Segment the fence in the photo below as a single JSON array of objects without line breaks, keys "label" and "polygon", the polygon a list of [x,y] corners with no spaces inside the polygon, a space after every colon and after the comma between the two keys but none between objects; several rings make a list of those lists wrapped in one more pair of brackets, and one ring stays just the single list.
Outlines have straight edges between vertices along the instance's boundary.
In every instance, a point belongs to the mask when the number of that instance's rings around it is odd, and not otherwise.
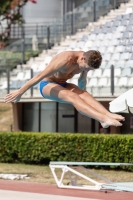
[{"label": "fence", "polygon": [[[24,37],[28,39],[29,38],[30,39],[35,35],[40,39],[40,43],[44,43],[47,44],[48,38],[49,36],[49,43],[51,44],[60,43],[60,41],[68,35],[71,35],[76,33],[78,29],[82,29],[86,27],[89,22],[97,21],[99,17],[102,16],[106,15],[111,9],[114,9],[119,7],[120,3],[126,3],[130,0],[88,0],[87,2],[76,8],[72,8],[72,10],[64,14],[63,18],[55,19],[51,22],[47,23],[40,23],[34,24],[36,23],[29,23],[31,24],[26,23],[22,26],[17,25],[19,24],[12,24],[10,38],[16,40],[20,39]],[[5,27],[3,27],[3,31]],[[50,30],[48,33],[48,29]]]},{"label": "fence", "polygon": [[[29,69],[26,73],[24,69],[15,71],[11,71],[8,69],[6,70],[0,70],[0,96],[1,98],[12,91],[18,89],[22,87],[26,82],[27,81],[38,73],[34,72],[33,69]],[[27,98],[34,97],[42,97],[40,96],[39,87],[39,82],[38,84],[32,87],[27,91],[26,92],[23,96]],[[115,91],[114,78],[114,66],[112,65],[110,69],[110,79],[111,83],[110,90],[110,97],[111,95],[113,96]],[[24,77],[28,77],[29,78],[24,78]],[[27,73],[29,74],[26,74]]]}]

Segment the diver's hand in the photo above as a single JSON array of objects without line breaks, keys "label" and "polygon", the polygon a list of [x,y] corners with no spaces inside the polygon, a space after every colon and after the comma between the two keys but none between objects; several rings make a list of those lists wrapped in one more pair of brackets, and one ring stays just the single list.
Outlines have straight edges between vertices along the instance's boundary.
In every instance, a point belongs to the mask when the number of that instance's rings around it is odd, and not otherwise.
[{"label": "diver's hand", "polygon": [[16,102],[20,101],[22,95],[19,90],[15,90],[17,91],[14,91],[6,95],[5,100],[4,98],[5,103],[10,103],[11,102],[18,103]]}]

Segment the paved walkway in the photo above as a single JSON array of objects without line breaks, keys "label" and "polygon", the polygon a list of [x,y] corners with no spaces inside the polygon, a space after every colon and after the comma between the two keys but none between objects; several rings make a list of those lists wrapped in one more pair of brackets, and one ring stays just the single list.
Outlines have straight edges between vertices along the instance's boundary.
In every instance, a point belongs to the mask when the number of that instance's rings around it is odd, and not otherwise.
[{"label": "paved walkway", "polygon": [[10,191],[0,190],[0,200],[31,200],[29,199],[36,200],[54,200],[52,199],[57,200],[97,200],[99,199],[95,199],[93,198],[94,199],[86,198],[88,199],[84,198],[71,197],[63,196],[55,195],[39,194],[32,193],[22,192]]},{"label": "paved walkway", "polygon": [[133,199],[133,193],[131,192],[124,192],[108,191],[106,194],[105,191],[90,191],[86,190],[60,189],[55,185],[49,185],[37,183],[24,182],[20,181],[16,181],[0,180],[0,200],[30,200],[28,199],[37,200],[35,199],[44,200],[123,200],[127,199],[129,200]]}]

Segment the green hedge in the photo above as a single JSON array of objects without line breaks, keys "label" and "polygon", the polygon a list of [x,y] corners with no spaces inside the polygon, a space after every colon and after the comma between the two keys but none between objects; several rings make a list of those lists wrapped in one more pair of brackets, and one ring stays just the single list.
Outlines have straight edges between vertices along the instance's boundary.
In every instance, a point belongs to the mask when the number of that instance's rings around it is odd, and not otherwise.
[{"label": "green hedge", "polygon": [[[118,135],[114,134],[110,135],[92,134],[72,134],[66,133],[68,134],[60,133],[32,133],[20,132],[18,133],[0,133],[0,162],[11,162],[15,163],[16,162],[36,164],[46,164],[50,161],[68,161],[91,162],[122,162],[133,163],[133,135]],[[132,169],[130,166],[128,169]]]},{"label": "green hedge", "polygon": [[[22,53],[20,52],[16,52],[4,51],[0,51],[0,69],[10,69],[12,70],[16,65],[17,67],[17,65],[22,63]],[[35,51],[29,50],[30,51],[26,51],[25,54],[25,61],[28,61],[31,57],[35,57],[39,55],[42,52],[39,50]]]}]

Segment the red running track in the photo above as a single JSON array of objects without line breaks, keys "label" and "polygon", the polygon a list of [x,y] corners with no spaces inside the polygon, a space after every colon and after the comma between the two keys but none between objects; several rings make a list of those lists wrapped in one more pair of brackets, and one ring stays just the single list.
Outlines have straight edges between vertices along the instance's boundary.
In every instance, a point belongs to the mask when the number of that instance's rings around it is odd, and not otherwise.
[{"label": "red running track", "polygon": [[92,191],[82,190],[64,189],[60,189],[55,185],[51,185],[36,183],[25,182],[17,181],[4,180],[0,180],[0,190],[9,190],[14,191],[27,192],[45,194],[57,195],[66,196],[77,197],[88,198],[92,198],[102,200],[133,200],[133,193],[131,192],[123,192],[109,191],[108,190],[106,194],[104,191]]}]

